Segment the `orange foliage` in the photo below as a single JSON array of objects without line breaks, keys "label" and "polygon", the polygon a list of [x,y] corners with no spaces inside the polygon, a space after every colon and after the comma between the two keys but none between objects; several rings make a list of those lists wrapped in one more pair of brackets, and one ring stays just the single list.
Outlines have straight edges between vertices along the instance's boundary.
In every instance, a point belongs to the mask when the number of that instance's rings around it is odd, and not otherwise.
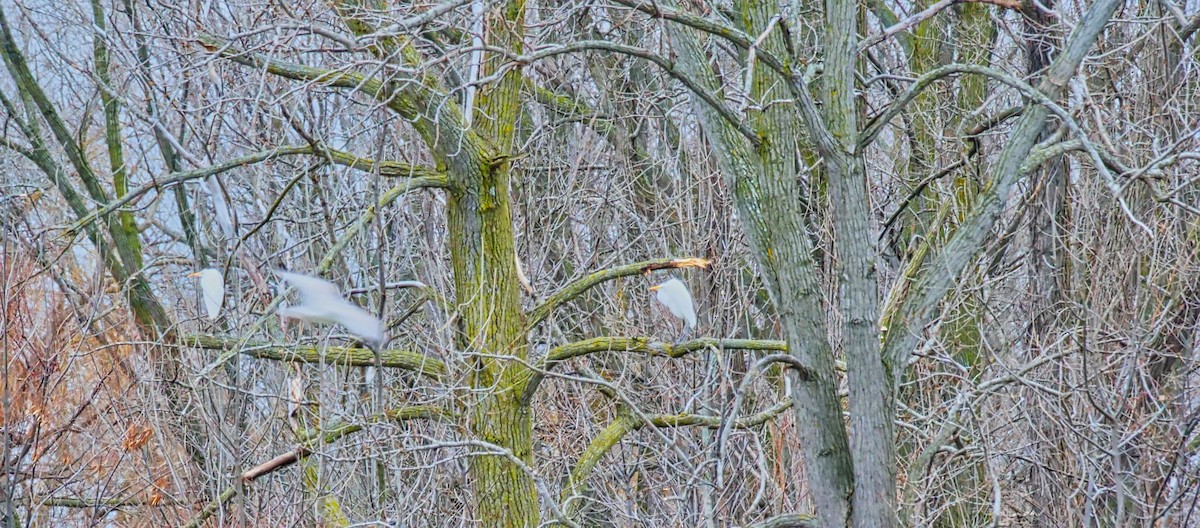
[{"label": "orange foliage", "polygon": [[148,442],[154,433],[151,428],[135,425],[130,425],[127,431],[125,440],[122,446],[126,452],[131,451],[141,448]]},{"label": "orange foliage", "polygon": [[[153,424],[140,420],[145,403],[138,398],[137,379],[128,362],[138,354],[137,345],[129,344],[132,326],[130,314],[119,302],[114,306],[111,298],[86,298],[94,279],[74,262],[62,257],[51,271],[44,269],[17,244],[8,244],[0,252],[0,355],[5,370],[0,394],[0,428],[8,433],[11,459],[20,461],[15,474],[24,475],[32,498],[72,498],[80,495],[119,499],[131,490],[145,490],[144,500],[151,505],[162,504],[171,491],[171,479],[152,475],[169,475],[161,442],[151,442],[158,434]],[[40,479],[44,476],[70,475],[69,479]],[[62,282],[79,287],[68,291],[59,287]],[[83,508],[80,515],[91,515]]]}]

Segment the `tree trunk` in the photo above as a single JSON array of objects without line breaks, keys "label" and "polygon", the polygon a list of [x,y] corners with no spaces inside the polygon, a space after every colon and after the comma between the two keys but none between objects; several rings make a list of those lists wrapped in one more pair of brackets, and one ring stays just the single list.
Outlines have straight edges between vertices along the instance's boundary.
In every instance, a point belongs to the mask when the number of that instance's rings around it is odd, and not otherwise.
[{"label": "tree trunk", "polygon": [[[786,128],[793,126],[794,111],[781,120],[766,113],[758,124],[765,145],[754,152],[734,127],[713,107],[697,100],[696,107],[706,136],[712,143],[728,185],[734,196],[734,203],[782,325],[790,352],[807,368],[794,378],[795,415],[814,504],[824,526],[846,526],[853,480],[849,443],[837,394],[837,381],[833,366],[833,354],[825,332],[825,316],[812,244],[799,204],[803,196],[792,167],[793,152],[782,157],[771,149],[788,150]],[[716,92],[720,87],[692,31],[673,24],[668,27],[681,72],[698,81],[703,88]],[[761,67],[755,76],[779,79]],[[747,12],[765,9],[768,3],[761,2]],[[776,107],[791,108],[777,102]]]},{"label": "tree trunk", "polygon": [[[450,231],[452,235],[451,257],[459,306],[464,310],[459,345],[463,352],[479,354],[471,363],[472,373],[471,384],[481,396],[471,404],[469,427],[474,437],[509,451],[508,455],[478,455],[468,459],[475,490],[475,505],[484,527],[533,527],[539,524],[539,508],[533,477],[525,471],[532,466],[533,428],[529,405],[522,397],[531,372],[523,362],[528,355],[525,319],[520,302],[511,206],[510,171],[505,160],[511,155],[519,109],[522,74],[519,68],[511,68],[497,83],[481,90],[474,119],[483,143],[494,145],[494,152],[480,152],[479,173],[452,175],[462,186],[448,199]],[[521,53],[524,33],[525,6],[523,0],[512,0],[489,12],[484,20],[490,45]],[[489,54],[480,68],[481,78],[494,74],[509,61],[504,55]]]}]

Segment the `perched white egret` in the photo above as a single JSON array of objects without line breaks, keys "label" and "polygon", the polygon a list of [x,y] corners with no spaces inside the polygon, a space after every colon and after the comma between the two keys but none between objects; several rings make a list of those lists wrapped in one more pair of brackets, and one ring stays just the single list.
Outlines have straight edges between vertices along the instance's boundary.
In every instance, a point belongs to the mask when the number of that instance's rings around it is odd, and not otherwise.
[{"label": "perched white egret", "polygon": [[382,322],[371,313],[344,299],[338,287],[332,283],[319,278],[280,270],[275,270],[278,275],[298,290],[302,299],[302,304],[279,308],[280,317],[298,319],[313,322],[338,324],[373,348],[377,348],[384,343],[384,330]]},{"label": "perched white egret", "polygon": [[208,268],[198,272],[189,274],[188,277],[199,277],[203,303],[210,321],[218,319],[224,298],[224,284],[222,272],[214,268]]},{"label": "perched white egret", "polygon": [[680,336],[676,342],[680,342],[685,339],[696,324],[697,319],[692,297],[685,284],[677,278],[672,278],[649,289],[656,293],[656,299],[662,304],[667,307],[671,314],[683,321],[683,328]]}]

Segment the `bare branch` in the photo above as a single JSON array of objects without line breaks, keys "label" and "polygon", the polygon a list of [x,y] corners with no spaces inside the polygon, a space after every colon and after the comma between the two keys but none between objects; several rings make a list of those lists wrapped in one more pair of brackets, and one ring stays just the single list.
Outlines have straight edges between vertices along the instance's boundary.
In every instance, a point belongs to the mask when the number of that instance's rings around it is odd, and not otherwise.
[{"label": "bare branch", "polygon": [[757,374],[761,372],[768,366],[775,363],[782,363],[798,372],[803,377],[812,375],[801,362],[789,354],[783,353],[769,355],[759,359],[746,374],[736,390],[733,403],[727,417],[723,419],[717,435],[717,476],[718,486],[723,485],[724,480],[723,476],[724,472],[723,455],[731,425],[737,422],[737,416],[744,397]]},{"label": "bare branch", "polygon": [[549,352],[544,360],[545,368],[552,368],[554,364],[570,359],[598,352],[632,352],[641,353],[651,357],[660,357],[679,358],[696,351],[708,349],[727,350],[787,351],[786,342],[777,340],[727,339],[704,338],[691,340],[677,344],[672,344],[648,338],[598,337],[556,347]]},{"label": "bare branch", "polygon": [[[600,352],[615,352],[638,353],[653,357],[681,358],[695,351],[711,349],[722,350],[768,351],[787,352],[788,348],[784,341],[770,340],[700,338],[677,344],[666,343],[652,338],[634,337],[598,337],[552,348],[544,359],[532,368],[534,372],[523,396],[524,401],[529,401],[536,392],[545,376],[558,364],[566,360]],[[786,360],[778,359],[801,371],[808,371],[796,360],[790,357]],[[838,361],[835,366],[840,372],[845,370],[844,362]]]},{"label": "bare branch", "polygon": [[693,258],[658,259],[625,265],[595,272],[573,282],[549,296],[545,301],[530,312],[527,324],[531,327],[545,319],[549,314],[562,305],[574,299],[596,285],[618,278],[640,274],[647,274],[653,271],[667,269],[680,269],[692,267],[707,269],[710,263],[707,259]]},{"label": "bare branch", "polygon": [[[298,145],[278,147],[239,157],[211,166],[169,174],[126,194],[120,199],[112,201],[73,224],[66,231],[66,236],[70,236],[99,218],[107,216],[151,191],[162,191],[180,183],[223,173],[238,168],[287,156],[304,155],[320,156],[337,164],[369,172],[376,161],[331,148]],[[393,161],[381,161],[380,174],[391,177],[412,177],[409,188],[446,188],[449,184],[444,173],[432,168]]]},{"label": "bare branch", "polygon": [[35,498],[31,501],[35,504],[54,507],[75,508],[112,508],[158,506],[171,506],[180,505],[179,501],[165,500],[158,500],[149,497],[143,498],[129,498],[121,499],[117,498],[81,499],[61,497],[50,497],[46,498]]},{"label": "bare branch", "polygon": [[815,516],[807,514],[800,514],[791,513],[787,514],[780,514],[760,523],[748,526],[747,528],[816,528],[820,527]]},{"label": "bare branch", "polygon": [[[653,17],[672,21],[712,35],[720,37],[736,45],[743,50],[751,49],[754,39],[740,30],[720,23],[711,19],[698,16],[654,2],[647,3],[631,0],[611,0],[615,3],[635,9]],[[779,63],[772,57],[772,62]]]},{"label": "bare branch", "polygon": [[[1050,66],[1049,72],[1032,95],[1039,96],[1024,111],[992,171],[994,179],[987,191],[979,196],[969,218],[951,238],[912,287],[912,293],[904,298],[895,317],[897,324],[890,325],[885,336],[885,359],[895,367],[892,374],[898,379],[905,372],[902,354],[910,353],[923,329],[932,320],[935,309],[982,247],[1008,198],[1009,191],[1020,176],[1019,170],[1043,128],[1054,99],[1064,93],[1068,82],[1120,3],[1120,0],[1097,0],[1078,24],[1063,51]],[[955,65],[965,71],[974,68]]]},{"label": "bare branch", "polygon": [[[606,51],[641,58],[657,65],[667,74],[679,82],[717,112],[726,120],[751,144],[757,146],[762,143],[761,138],[730,108],[721,101],[718,95],[697,84],[696,80],[686,75],[676,67],[674,62],[656,53],[646,49],[614,42],[585,40],[555,46],[524,55],[516,55],[502,48],[488,48],[489,51],[507,55],[514,65],[524,65],[558,55],[569,54],[584,51]],[[497,78],[507,72],[503,69],[490,77]],[[490,81],[490,79],[481,79],[481,83]]]},{"label": "bare branch", "polygon": [[904,32],[926,20],[935,16],[942,11],[956,4],[974,2],[996,5],[1007,9],[1018,10],[1022,4],[1016,0],[940,0],[924,10],[914,14],[905,19],[893,24],[880,33],[864,40],[858,45],[858,51],[864,51],[895,35]]},{"label": "bare branch", "polygon": [[[983,75],[1016,89],[1025,96],[1040,102],[1051,102],[1034,87],[1015,77],[995,69],[984,66],[956,63],[937,68],[919,77],[906,91],[896,98],[886,110],[871,120],[860,135],[858,143],[860,149],[870,145],[884,128],[897,116],[922,92],[935,82],[948,76],[965,73]],[[1008,111],[1003,116],[1008,117]]]},{"label": "bare branch", "polygon": [[[249,342],[243,343],[237,340],[205,335],[190,335],[180,338],[178,345],[214,350],[235,351],[254,358],[288,362],[368,367],[376,366],[375,355],[370,349],[364,348],[332,346],[328,347],[306,346]],[[442,380],[448,372],[445,364],[441,361],[416,352],[397,350],[381,350],[380,355],[383,367],[408,370],[436,381]]]},{"label": "bare branch", "polygon": [[[337,427],[322,434],[320,439],[308,442],[289,451],[281,454],[242,473],[238,479],[243,482],[251,482],[263,476],[287,467],[310,456],[317,445],[332,443],[348,435],[363,429],[363,425],[356,424]],[[377,423],[386,421],[399,422],[417,419],[436,419],[450,416],[444,409],[434,406],[413,406],[391,410],[369,419],[367,423]],[[184,526],[198,528],[222,506],[238,494],[239,484],[229,487],[203,509]]]},{"label": "bare branch", "polygon": [[[650,426],[657,428],[690,427],[703,427],[714,429],[721,427],[721,417],[687,413],[646,415],[644,419],[628,412],[622,412],[610,425],[593,438],[574,466],[568,483],[561,495],[561,502],[567,504],[580,492],[584,483],[603,457],[629,433]],[[790,398],[786,398],[765,410],[734,422],[731,426],[741,429],[753,428],[775,418],[792,407],[794,401]]]}]

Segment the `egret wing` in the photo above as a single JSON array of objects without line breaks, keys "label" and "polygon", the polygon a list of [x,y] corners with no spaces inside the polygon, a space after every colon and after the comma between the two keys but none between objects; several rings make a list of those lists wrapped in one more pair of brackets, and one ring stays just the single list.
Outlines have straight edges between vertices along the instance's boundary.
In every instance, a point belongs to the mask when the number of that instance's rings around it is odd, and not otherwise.
[{"label": "egret wing", "polygon": [[383,325],[380,319],[370,312],[348,301],[343,301],[336,308],[336,322],[340,324],[350,333],[375,346],[382,344],[384,337]]},{"label": "egret wing", "polygon": [[220,271],[213,269],[207,269],[201,272],[200,281],[203,300],[209,320],[214,320],[218,318],[224,299],[224,284],[223,277]]},{"label": "egret wing", "polygon": [[341,299],[340,289],[334,284],[321,278],[280,270],[274,271],[282,278],[297,289],[306,304],[328,302],[332,299]]},{"label": "egret wing", "polygon": [[329,323],[338,322],[331,315],[330,311],[326,308],[320,308],[310,305],[303,304],[291,306],[283,307],[278,310],[279,315],[283,318],[294,319],[298,319],[311,322],[322,323]]}]

